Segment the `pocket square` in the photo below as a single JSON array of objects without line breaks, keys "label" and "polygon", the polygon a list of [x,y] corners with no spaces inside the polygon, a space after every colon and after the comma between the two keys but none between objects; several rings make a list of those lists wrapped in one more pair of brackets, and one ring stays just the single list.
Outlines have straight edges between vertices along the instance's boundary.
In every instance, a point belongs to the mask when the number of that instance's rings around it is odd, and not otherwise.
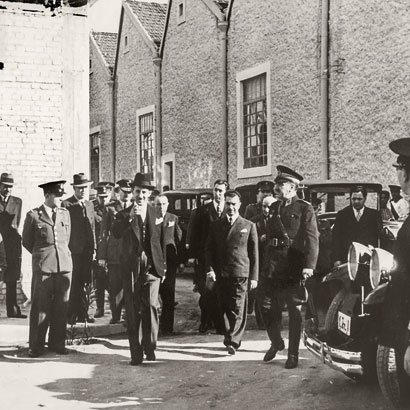
[{"label": "pocket square", "polygon": [[168,227],[171,227],[175,225],[175,221],[169,221]]},{"label": "pocket square", "polygon": [[162,223],[163,222],[163,218],[162,217],[160,218],[156,218],[155,224],[158,225]]},{"label": "pocket square", "polygon": [[244,233],[248,232],[246,228],[243,229],[239,232]]}]

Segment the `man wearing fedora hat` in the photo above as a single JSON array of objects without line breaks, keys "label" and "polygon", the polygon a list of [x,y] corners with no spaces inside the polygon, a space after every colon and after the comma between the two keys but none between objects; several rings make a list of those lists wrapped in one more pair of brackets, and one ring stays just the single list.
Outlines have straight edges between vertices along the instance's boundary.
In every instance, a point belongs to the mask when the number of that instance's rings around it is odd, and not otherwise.
[{"label": "man wearing fedora hat", "polygon": [[88,316],[88,305],[85,290],[85,286],[91,284],[91,273],[93,256],[96,248],[95,235],[95,215],[93,203],[86,199],[86,190],[92,182],[82,173],[74,175],[72,184],[74,191],[74,195],[62,202],[62,206],[69,211],[71,220],[71,233],[69,246],[72,256],[73,264],[72,281],[69,302],[68,315],[69,323],[73,324],[77,321],[82,322],[86,321],[91,323],[96,320]]},{"label": "man wearing fedora hat", "polygon": [[12,189],[14,185],[14,179],[12,173],[2,173],[0,177],[0,233],[3,237],[7,266],[4,272],[4,280],[6,284],[6,300],[7,316],[14,318],[25,318],[28,316],[21,314],[20,308],[17,303],[17,282],[20,278],[21,274],[21,258],[22,252],[21,237],[18,231],[21,219],[22,199],[11,195]]},{"label": "man wearing fedora hat", "polygon": [[279,165],[277,169],[278,173],[275,179],[275,190],[279,199],[271,205],[271,216],[267,225],[266,245],[258,295],[263,320],[272,345],[264,356],[264,361],[269,361],[275,358],[277,352],[283,350],[285,346],[281,334],[282,307],[286,304],[289,316],[289,335],[288,358],[285,364],[285,368],[290,369],[297,367],[302,318],[300,306],[304,300],[302,281],[312,276],[318,257],[319,234],[315,215],[312,205],[296,196],[299,183],[304,179],[301,175],[288,167]]},{"label": "man wearing fedora hat", "polygon": [[23,245],[32,256],[32,304],[30,314],[29,357],[38,357],[43,353],[46,334],[49,328],[48,349],[59,354],[66,354],[65,343],[69,289],[71,280],[72,262],[69,247],[69,242],[71,229],[70,214],[66,209],[60,207],[61,198],[64,193],[64,180],[59,180],[38,185],[43,189],[45,200],[43,205],[28,212],[25,221],[23,231]]},{"label": "man wearing fedora hat", "polygon": [[123,287],[128,337],[130,346],[131,360],[130,365],[142,364],[144,352],[148,361],[156,360],[155,353],[158,332],[158,296],[160,283],[165,275],[166,267],[161,237],[162,223],[156,223],[156,210],[147,203],[153,187],[145,174],[137,173],[132,184],[133,204],[117,213],[112,230],[115,237],[122,239],[120,257],[123,280]]}]

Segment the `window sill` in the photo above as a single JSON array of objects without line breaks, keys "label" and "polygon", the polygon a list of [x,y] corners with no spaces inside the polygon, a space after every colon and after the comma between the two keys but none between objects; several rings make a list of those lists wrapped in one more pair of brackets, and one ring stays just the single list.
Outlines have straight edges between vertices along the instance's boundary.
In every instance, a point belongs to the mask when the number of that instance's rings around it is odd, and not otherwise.
[{"label": "window sill", "polygon": [[254,177],[265,176],[271,176],[272,174],[271,165],[266,165],[268,166],[254,168],[240,169],[237,170],[237,179]]}]

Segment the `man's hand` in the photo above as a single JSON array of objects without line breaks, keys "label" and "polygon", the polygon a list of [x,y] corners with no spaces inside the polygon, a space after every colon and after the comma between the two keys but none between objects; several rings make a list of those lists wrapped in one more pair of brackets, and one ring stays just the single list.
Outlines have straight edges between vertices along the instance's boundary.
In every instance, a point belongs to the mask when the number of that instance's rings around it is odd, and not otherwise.
[{"label": "man's hand", "polygon": [[165,274],[164,276],[161,277],[161,283],[160,281],[161,284],[164,283],[164,282],[166,278]]},{"label": "man's hand", "polygon": [[198,287],[198,286],[196,283],[193,288],[193,292],[196,293],[198,293],[199,292]]},{"label": "man's hand", "polygon": [[408,376],[409,375],[410,377],[410,346],[408,346],[405,352],[404,359],[404,369]]},{"label": "man's hand", "polygon": [[309,277],[313,276],[313,269],[308,268],[304,268],[302,272],[303,278],[306,279],[311,278]]},{"label": "man's hand", "polygon": [[256,280],[251,280],[250,283],[250,290],[251,290],[255,289],[258,285],[258,281]]},{"label": "man's hand", "polygon": [[106,268],[106,260],[102,259],[99,259],[98,261],[98,265],[103,268]]},{"label": "man's hand", "polygon": [[267,235],[266,234],[262,234],[264,235],[261,235],[260,240],[260,242],[265,242],[266,240]]},{"label": "man's hand", "polygon": [[335,268],[341,265],[341,261],[335,261],[333,267]]},{"label": "man's hand", "polygon": [[214,271],[208,271],[206,275],[208,280],[212,282],[215,282],[216,280],[216,276]]}]

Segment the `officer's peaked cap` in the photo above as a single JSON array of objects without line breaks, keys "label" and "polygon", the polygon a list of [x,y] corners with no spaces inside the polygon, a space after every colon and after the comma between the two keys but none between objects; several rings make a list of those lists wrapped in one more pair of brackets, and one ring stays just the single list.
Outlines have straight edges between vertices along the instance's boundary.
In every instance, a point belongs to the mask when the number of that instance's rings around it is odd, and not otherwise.
[{"label": "officer's peaked cap", "polygon": [[257,190],[266,191],[273,191],[274,187],[274,183],[271,181],[260,181],[256,184],[256,188]]},{"label": "officer's peaked cap", "polygon": [[281,165],[276,166],[278,173],[275,179],[276,184],[277,183],[282,182],[290,182],[298,184],[304,179],[304,177],[295,171],[291,169],[288,167]]},{"label": "officer's peaked cap", "polygon": [[119,187],[119,188],[125,192],[131,192],[132,190],[132,180],[130,179],[122,179],[116,182],[116,183]]},{"label": "officer's peaked cap", "polygon": [[52,181],[38,185],[41,189],[42,188],[45,194],[48,193],[53,194],[58,197],[60,197],[64,195],[65,194],[64,189],[64,184],[67,182],[64,180],[59,180],[55,181]]}]

